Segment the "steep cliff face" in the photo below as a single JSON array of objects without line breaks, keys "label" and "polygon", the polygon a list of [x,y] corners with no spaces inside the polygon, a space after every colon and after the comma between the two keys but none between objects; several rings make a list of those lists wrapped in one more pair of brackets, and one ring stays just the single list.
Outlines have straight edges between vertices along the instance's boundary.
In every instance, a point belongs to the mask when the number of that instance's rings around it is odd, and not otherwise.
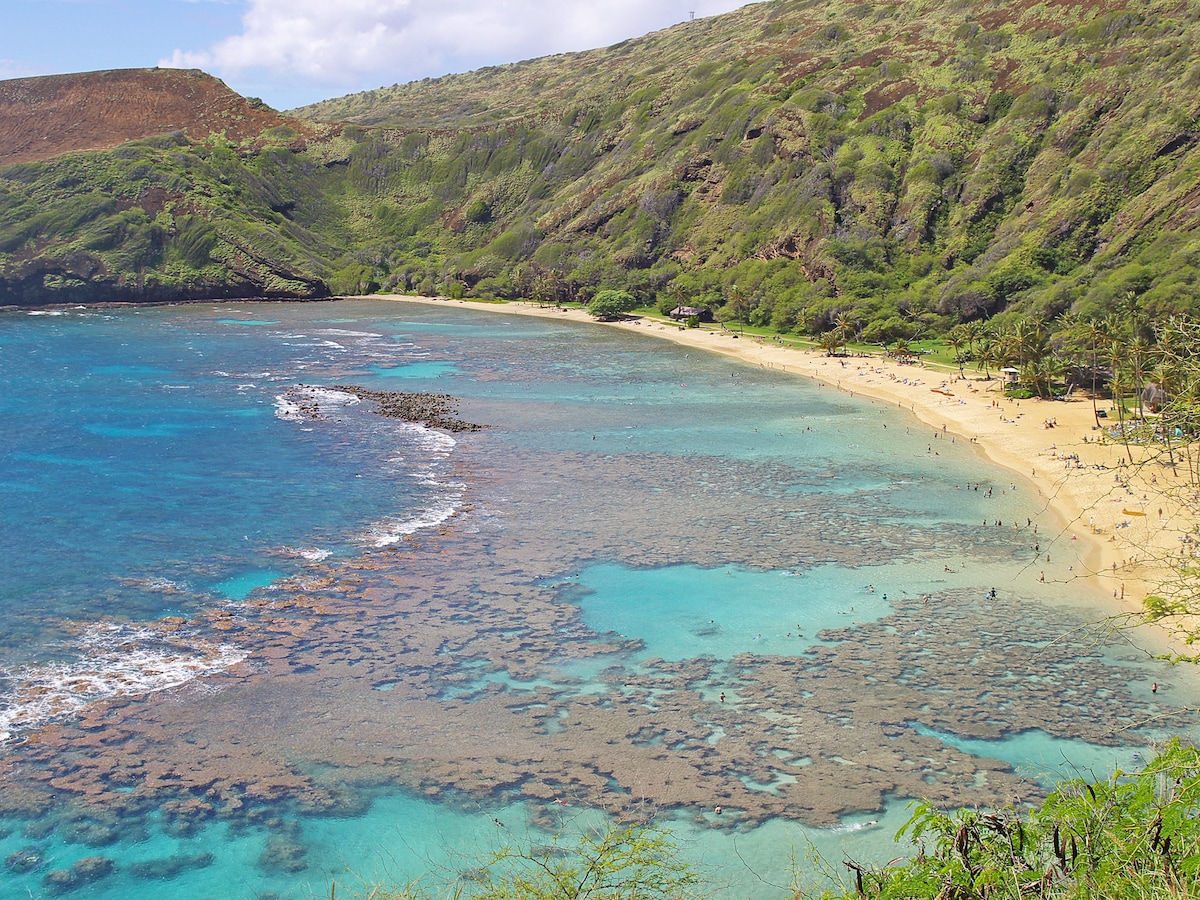
[{"label": "steep cliff face", "polygon": [[217,276],[199,276],[177,280],[160,278],[152,272],[134,277],[110,270],[98,256],[81,251],[75,251],[58,257],[40,256],[13,266],[0,280],[0,306],[35,307],[44,305],[126,303],[168,303],[192,300],[263,299],[315,299],[329,296],[328,287],[318,278],[306,277],[259,259],[232,262]]}]

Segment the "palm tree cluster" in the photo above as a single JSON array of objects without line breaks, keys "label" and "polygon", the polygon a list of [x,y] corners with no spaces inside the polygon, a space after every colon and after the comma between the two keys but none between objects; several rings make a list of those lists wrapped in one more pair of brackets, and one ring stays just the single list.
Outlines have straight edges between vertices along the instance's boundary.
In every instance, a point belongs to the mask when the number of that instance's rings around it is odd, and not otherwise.
[{"label": "palm tree cluster", "polygon": [[817,346],[826,351],[827,355],[833,355],[853,341],[861,340],[862,324],[861,320],[855,319],[848,313],[842,312],[835,317],[833,328],[826,331],[819,335],[816,341]]},{"label": "palm tree cluster", "polygon": [[[1161,446],[1174,469],[1182,450],[1191,482],[1200,484],[1200,457],[1193,458],[1190,448],[1200,434],[1200,321],[1175,315],[1158,322],[1148,321],[1141,311],[1135,294],[1126,295],[1119,310],[1100,317],[1081,317],[1067,313],[1050,322],[1034,317],[1020,317],[1000,327],[979,320],[954,326],[945,339],[961,372],[970,361],[988,378],[993,370],[1012,367],[1019,372],[1016,391],[1050,400],[1079,390],[1090,394],[1097,425],[1109,425],[1109,431],[1125,443],[1131,462],[1130,443]],[[1105,422],[1111,410],[1118,422]]]}]

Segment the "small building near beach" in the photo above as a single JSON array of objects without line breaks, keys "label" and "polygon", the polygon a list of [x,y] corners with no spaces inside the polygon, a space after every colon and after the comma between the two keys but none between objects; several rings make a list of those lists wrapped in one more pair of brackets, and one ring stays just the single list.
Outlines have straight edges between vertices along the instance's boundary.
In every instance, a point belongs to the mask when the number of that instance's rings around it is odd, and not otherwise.
[{"label": "small building near beach", "polygon": [[1004,375],[1006,384],[1010,386],[1017,386],[1020,382],[1020,370],[1015,367],[1005,367],[1000,370]]},{"label": "small building near beach", "polygon": [[704,308],[692,307],[680,305],[673,309],[669,314],[672,319],[678,321],[683,321],[694,317],[703,322],[712,322],[714,318],[712,311],[708,308]]},{"label": "small building near beach", "polygon": [[1169,399],[1167,393],[1160,383],[1151,382],[1144,387],[1141,393],[1142,403],[1148,411],[1155,413],[1159,412]]}]

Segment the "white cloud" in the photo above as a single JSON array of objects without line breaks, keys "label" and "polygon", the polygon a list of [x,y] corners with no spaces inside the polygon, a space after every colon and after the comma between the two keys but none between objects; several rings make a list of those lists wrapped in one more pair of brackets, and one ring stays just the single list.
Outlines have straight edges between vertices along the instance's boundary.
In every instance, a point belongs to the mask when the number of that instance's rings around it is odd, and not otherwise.
[{"label": "white cloud", "polygon": [[683,21],[693,12],[700,17],[740,7],[746,0],[614,0],[604,2],[573,0],[379,0],[248,0],[242,31],[203,50],[178,50],[161,65],[203,68],[230,80],[250,72],[268,73],[275,79],[298,79],[311,85],[356,90],[549,54],[603,46]]}]

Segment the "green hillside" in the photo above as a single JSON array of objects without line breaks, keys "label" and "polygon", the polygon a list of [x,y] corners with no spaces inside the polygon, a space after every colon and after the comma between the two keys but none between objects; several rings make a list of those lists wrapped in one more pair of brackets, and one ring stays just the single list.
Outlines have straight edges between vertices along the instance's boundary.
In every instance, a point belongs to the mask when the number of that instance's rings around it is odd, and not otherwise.
[{"label": "green hillside", "polygon": [[779,330],[818,333],[850,320],[862,340],[910,338],[1009,310],[1050,319],[1067,310],[1091,316],[1133,291],[1147,316],[1196,311],[1200,248],[1200,59],[1200,7],[1168,2],[946,3],[906,0],[886,5],[776,0],[589,52],[551,57],[329,100],[293,115],[354,125],[299,143],[286,134],[266,148],[160,139],[0,169],[0,302],[33,303],[122,288],[130,299],[157,299],[180,292],[203,296],[312,295],[394,289],[505,298],[586,299],[602,288],[627,289],[645,303],[709,305],[723,315]]}]

